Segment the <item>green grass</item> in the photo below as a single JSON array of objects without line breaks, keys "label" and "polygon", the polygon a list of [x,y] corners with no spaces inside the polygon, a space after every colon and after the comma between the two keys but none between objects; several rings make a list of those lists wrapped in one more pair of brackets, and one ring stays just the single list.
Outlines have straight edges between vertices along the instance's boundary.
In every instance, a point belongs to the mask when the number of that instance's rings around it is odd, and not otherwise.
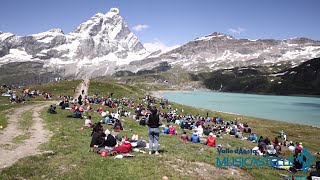
[{"label": "green grass", "polygon": [[0,111],[0,127],[1,125],[0,131],[7,127],[8,123],[7,121],[6,114]]},{"label": "green grass", "polygon": [[141,88],[138,86],[131,86],[123,84],[105,81],[100,81],[96,80],[94,81],[90,81],[89,92],[89,96],[92,96],[97,94],[101,97],[106,97],[110,96],[111,93],[114,93],[113,98],[134,97],[136,98],[141,96],[145,91]]},{"label": "green grass", "polygon": [[30,129],[33,123],[32,118],[32,112],[25,112],[21,115],[21,119],[18,123],[18,128],[21,132],[22,130],[22,134],[13,138],[12,141],[14,144],[18,144],[23,142],[25,140],[29,138],[30,138],[31,134],[28,130]]},{"label": "green grass", "polygon": [[28,130],[32,125],[33,124],[32,117],[32,113],[34,112],[28,111],[23,113],[22,112],[21,119],[18,123],[18,128],[23,131],[28,131]]},{"label": "green grass", "polygon": [[21,143],[25,140],[30,138],[31,134],[30,132],[25,132],[24,134],[17,136],[12,139],[12,143],[15,144],[11,147],[9,148],[11,149],[15,147],[15,146]]},{"label": "green grass", "polygon": [[[66,95],[73,96],[75,88],[78,86],[81,81],[82,80],[73,80],[71,81],[67,81],[53,82],[39,85],[34,85],[26,87],[23,88],[26,89],[34,90],[39,90],[42,92],[46,92],[51,94],[54,95],[53,98],[57,98],[57,96]],[[44,100],[43,97],[44,96],[39,96],[30,100],[34,101],[39,100]]]},{"label": "green grass", "polygon": [[[22,159],[17,163],[11,167],[4,169],[0,175],[0,179],[14,179],[12,178],[38,179],[42,178],[47,179],[160,179],[164,176],[168,176],[171,179],[197,179],[200,175],[195,168],[203,169],[204,168],[196,163],[203,163],[208,172],[200,171],[204,174],[215,179],[237,179],[241,178],[246,179],[243,174],[227,178],[224,176],[231,174],[224,168],[219,170],[216,166],[216,157],[221,157],[215,148],[210,148],[201,144],[185,143],[179,140],[179,136],[160,135],[160,150],[164,152],[159,156],[135,153],[136,157],[125,159],[115,159],[111,157],[104,158],[92,152],[88,152],[91,139],[90,135],[90,129],[81,130],[84,124],[84,120],[70,119],[65,117],[72,112],[65,110],[57,109],[58,114],[49,114],[44,110],[41,116],[45,121],[47,128],[54,134],[49,142],[41,146],[41,150],[51,150],[55,152],[55,155],[38,155],[29,157]],[[309,151],[319,150],[320,146],[319,140],[317,140],[318,129],[307,126],[293,124],[248,117],[208,111],[210,116],[217,116],[221,117],[225,120],[231,120],[235,118],[241,118],[240,122],[247,122],[253,130],[259,134],[267,135],[271,139],[279,134],[281,128],[285,131],[289,140],[298,141],[302,141]],[[120,84],[115,84],[111,82],[91,81],[90,83],[89,94],[98,94],[105,97],[107,93],[114,92],[114,97],[130,96],[134,98],[144,96],[144,91],[139,88],[143,87],[132,87]],[[270,167],[254,167],[250,168],[241,168],[241,171],[248,174],[255,179],[280,179],[280,174],[285,174],[290,175],[286,171],[276,170]],[[126,135],[130,137],[134,134],[138,134],[140,139],[147,140],[148,135],[147,131],[147,127],[141,126],[130,118],[124,118],[124,127],[127,131],[122,131],[120,135]],[[242,148],[251,148],[257,145],[250,142],[236,139],[224,134],[222,139],[217,139],[217,144],[222,144],[225,148],[229,144],[231,149]],[[183,110],[189,114],[199,114],[204,116],[208,110],[194,108],[173,103],[173,109]],[[92,112],[87,115],[92,115],[94,123],[101,119],[97,113]],[[239,157],[235,154],[226,154],[225,157]],[[298,176],[306,176],[306,173],[299,173]],[[104,125],[104,129],[112,127]],[[94,110],[99,106],[93,105]],[[132,112],[134,109],[126,108]],[[189,136],[192,133],[187,131]],[[178,133],[183,133],[179,129]]]},{"label": "green grass", "polygon": [[[192,72],[185,72],[187,71],[180,69],[182,68],[176,68],[172,69],[167,72],[155,73],[139,75],[131,76],[127,76],[114,78],[114,80],[113,81],[126,83],[136,87],[141,87],[146,90],[150,91],[155,90],[171,90],[188,89],[200,88],[204,87],[201,81],[193,81],[191,76]],[[110,78],[109,76],[107,80],[111,79]],[[167,83],[163,82],[167,80]]]},{"label": "green grass", "polygon": [[0,126],[2,126],[2,128],[0,128],[0,132],[2,130],[6,127],[7,127],[7,119],[6,114],[7,114],[11,112],[10,109],[12,108],[21,106],[23,104],[13,104],[9,102],[9,98],[8,97],[4,97],[0,96]]}]

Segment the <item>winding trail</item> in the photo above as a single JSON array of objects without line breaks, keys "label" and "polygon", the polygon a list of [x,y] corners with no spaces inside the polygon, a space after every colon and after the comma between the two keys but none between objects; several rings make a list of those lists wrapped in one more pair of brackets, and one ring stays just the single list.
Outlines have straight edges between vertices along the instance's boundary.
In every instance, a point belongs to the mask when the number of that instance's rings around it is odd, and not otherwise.
[{"label": "winding trail", "polygon": [[[27,105],[14,109],[13,112],[7,115],[8,122],[8,126],[4,130],[0,132],[0,171],[4,168],[8,167],[12,165],[22,158],[33,155],[43,153],[38,149],[40,145],[49,141],[52,135],[50,131],[44,128],[43,119],[39,116],[44,108],[48,108],[52,104],[57,104],[53,101],[46,101],[39,104],[31,105]],[[24,132],[19,130],[18,125],[19,120],[22,118],[22,114],[29,111],[32,111],[32,126],[27,131],[32,135],[27,139],[26,139],[21,143],[17,143],[19,144],[13,142],[14,138],[23,135]],[[88,95],[89,80],[87,79],[79,84],[76,89],[75,93],[74,98],[78,98],[81,93],[82,97]],[[83,95],[81,90],[85,90],[84,91]]]},{"label": "winding trail", "polygon": [[[79,95],[82,95],[82,101],[83,99],[84,101],[84,97],[88,95],[88,89],[90,81],[89,79],[86,79],[84,80],[76,87],[75,94],[73,98],[76,99],[78,99]],[[82,89],[85,92],[82,94]]]},{"label": "winding trail", "polygon": [[[40,114],[43,108],[49,107],[49,105],[56,102],[48,101],[40,104],[33,105],[29,106],[24,106],[13,110],[12,114],[7,115],[8,121],[8,127],[1,131],[0,138],[0,169],[2,169],[10,166],[16,162],[20,159],[28,156],[41,153],[38,149],[39,145],[48,142],[51,136],[51,132],[44,128],[43,119],[41,119]],[[24,140],[23,143],[15,144],[11,141],[16,137],[23,134],[25,132],[20,131],[18,127],[18,122],[21,118],[21,114],[28,111],[33,111],[32,118],[32,125],[28,131],[31,135],[29,139]],[[15,145],[14,148],[9,150],[4,147]]]}]

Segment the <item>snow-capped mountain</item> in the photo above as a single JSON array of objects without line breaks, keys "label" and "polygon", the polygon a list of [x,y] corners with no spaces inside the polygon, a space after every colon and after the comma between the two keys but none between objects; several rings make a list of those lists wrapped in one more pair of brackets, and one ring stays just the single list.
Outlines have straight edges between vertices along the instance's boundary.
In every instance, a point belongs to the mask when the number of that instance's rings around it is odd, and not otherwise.
[{"label": "snow-capped mountain", "polygon": [[[29,72],[27,67],[32,68],[34,75],[34,79],[39,78],[37,74],[44,74],[48,77],[58,76],[68,78],[81,78],[101,76],[114,73],[118,71],[128,71],[135,72],[155,69],[160,71],[170,69],[170,67],[177,67],[189,71],[209,71],[224,68],[242,67],[244,66],[284,64],[291,67],[296,66],[309,59],[320,57],[320,41],[317,41],[305,38],[296,38],[285,40],[262,39],[256,40],[242,39],[238,39],[228,35],[220,33],[214,33],[204,37],[200,37],[165,53],[165,49],[153,52],[148,51],[133,33],[129,29],[120,14],[118,8],[112,8],[105,14],[98,13],[80,25],[72,32],[65,34],[61,29],[53,29],[42,33],[25,36],[18,36],[11,33],[6,33],[0,32],[0,81],[5,68],[7,73],[8,69],[16,67],[21,69],[25,67],[24,71]],[[162,44],[158,44],[161,49]]]},{"label": "snow-capped mountain", "polygon": [[285,40],[261,39],[257,40],[241,39],[237,39],[231,36],[216,32],[207,36],[201,37],[189,42],[186,44],[173,50],[163,54],[158,57],[151,58],[147,58],[141,61],[137,61],[131,62],[128,70],[134,70],[136,71],[146,69],[151,69],[158,64],[165,61],[170,65],[175,66],[190,71],[208,71],[225,68],[260,65],[284,64],[290,64],[290,66],[295,66],[305,61],[313,58],[320,57],[320,42],[305,38],[296,38]]},{"label": "snow-capped mountain", "polygon": [[134,60],[138,60],[148,56],[150,54],[139,41],[137,37],[131,32],[121,16],[118,8],[112,8],[108,13],[104,14],[98,13],[82,24],[69,34],[64,34],[62,30],[58,29],[54,29],[41,33],[23,37],[8,33],[0,33],[0,65],[16,62],[23,62],[30,61],[43,63],[46,70],[57,71],[63,72],[62,75],[66,77],[73,76],[80,78],[84,76],[97,76],[114,73],[117,68]]}]

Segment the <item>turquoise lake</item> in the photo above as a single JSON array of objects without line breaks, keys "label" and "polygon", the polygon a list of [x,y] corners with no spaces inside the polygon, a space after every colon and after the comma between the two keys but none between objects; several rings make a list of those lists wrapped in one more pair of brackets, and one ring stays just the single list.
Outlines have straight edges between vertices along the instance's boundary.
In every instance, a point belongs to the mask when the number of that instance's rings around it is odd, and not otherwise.
[{"label": "turquoise lake", "polygon": [[226,112],[274,120],[310,125],[320,127],[320,98],[314,97],[286,96],[264,95],[245,94],[237,93],[207,92],[209,91],[186,91],[182,92],[174,91],[167,91],[165,92],[160,92],[161,96],[162,96],[170,101],[198,108],[204,108],[210,110]]}]

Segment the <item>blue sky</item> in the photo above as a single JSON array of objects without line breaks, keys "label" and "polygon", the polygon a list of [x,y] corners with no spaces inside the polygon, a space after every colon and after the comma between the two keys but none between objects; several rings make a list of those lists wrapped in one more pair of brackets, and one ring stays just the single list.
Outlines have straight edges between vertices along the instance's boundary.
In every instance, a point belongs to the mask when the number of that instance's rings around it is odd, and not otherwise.
[{"label": "blue sky", "polygon": [[228,34],[238,38],[260,39],[265,38],[283,39],[295,37],[305,37],[320,40],[320,13],[319,9],[320,5],[320,0],[218,0],[149,0],[43,0],[1,0],[0,23],[0,31],[7,32],[11,32],[18,35],[27,35],[46,31],[53,28],[61,28],[66,34],[74,29],[80,24],[98,12],[104,13],[108,12],[111,7],[118,7],[120,10],[120,14],[125,20],[127,24],[143,43],[150,42],[159,42],[168,46],[172,46],[178,44],[183,44],[198,37],[207,35],[216,32],[220,32]]}]

